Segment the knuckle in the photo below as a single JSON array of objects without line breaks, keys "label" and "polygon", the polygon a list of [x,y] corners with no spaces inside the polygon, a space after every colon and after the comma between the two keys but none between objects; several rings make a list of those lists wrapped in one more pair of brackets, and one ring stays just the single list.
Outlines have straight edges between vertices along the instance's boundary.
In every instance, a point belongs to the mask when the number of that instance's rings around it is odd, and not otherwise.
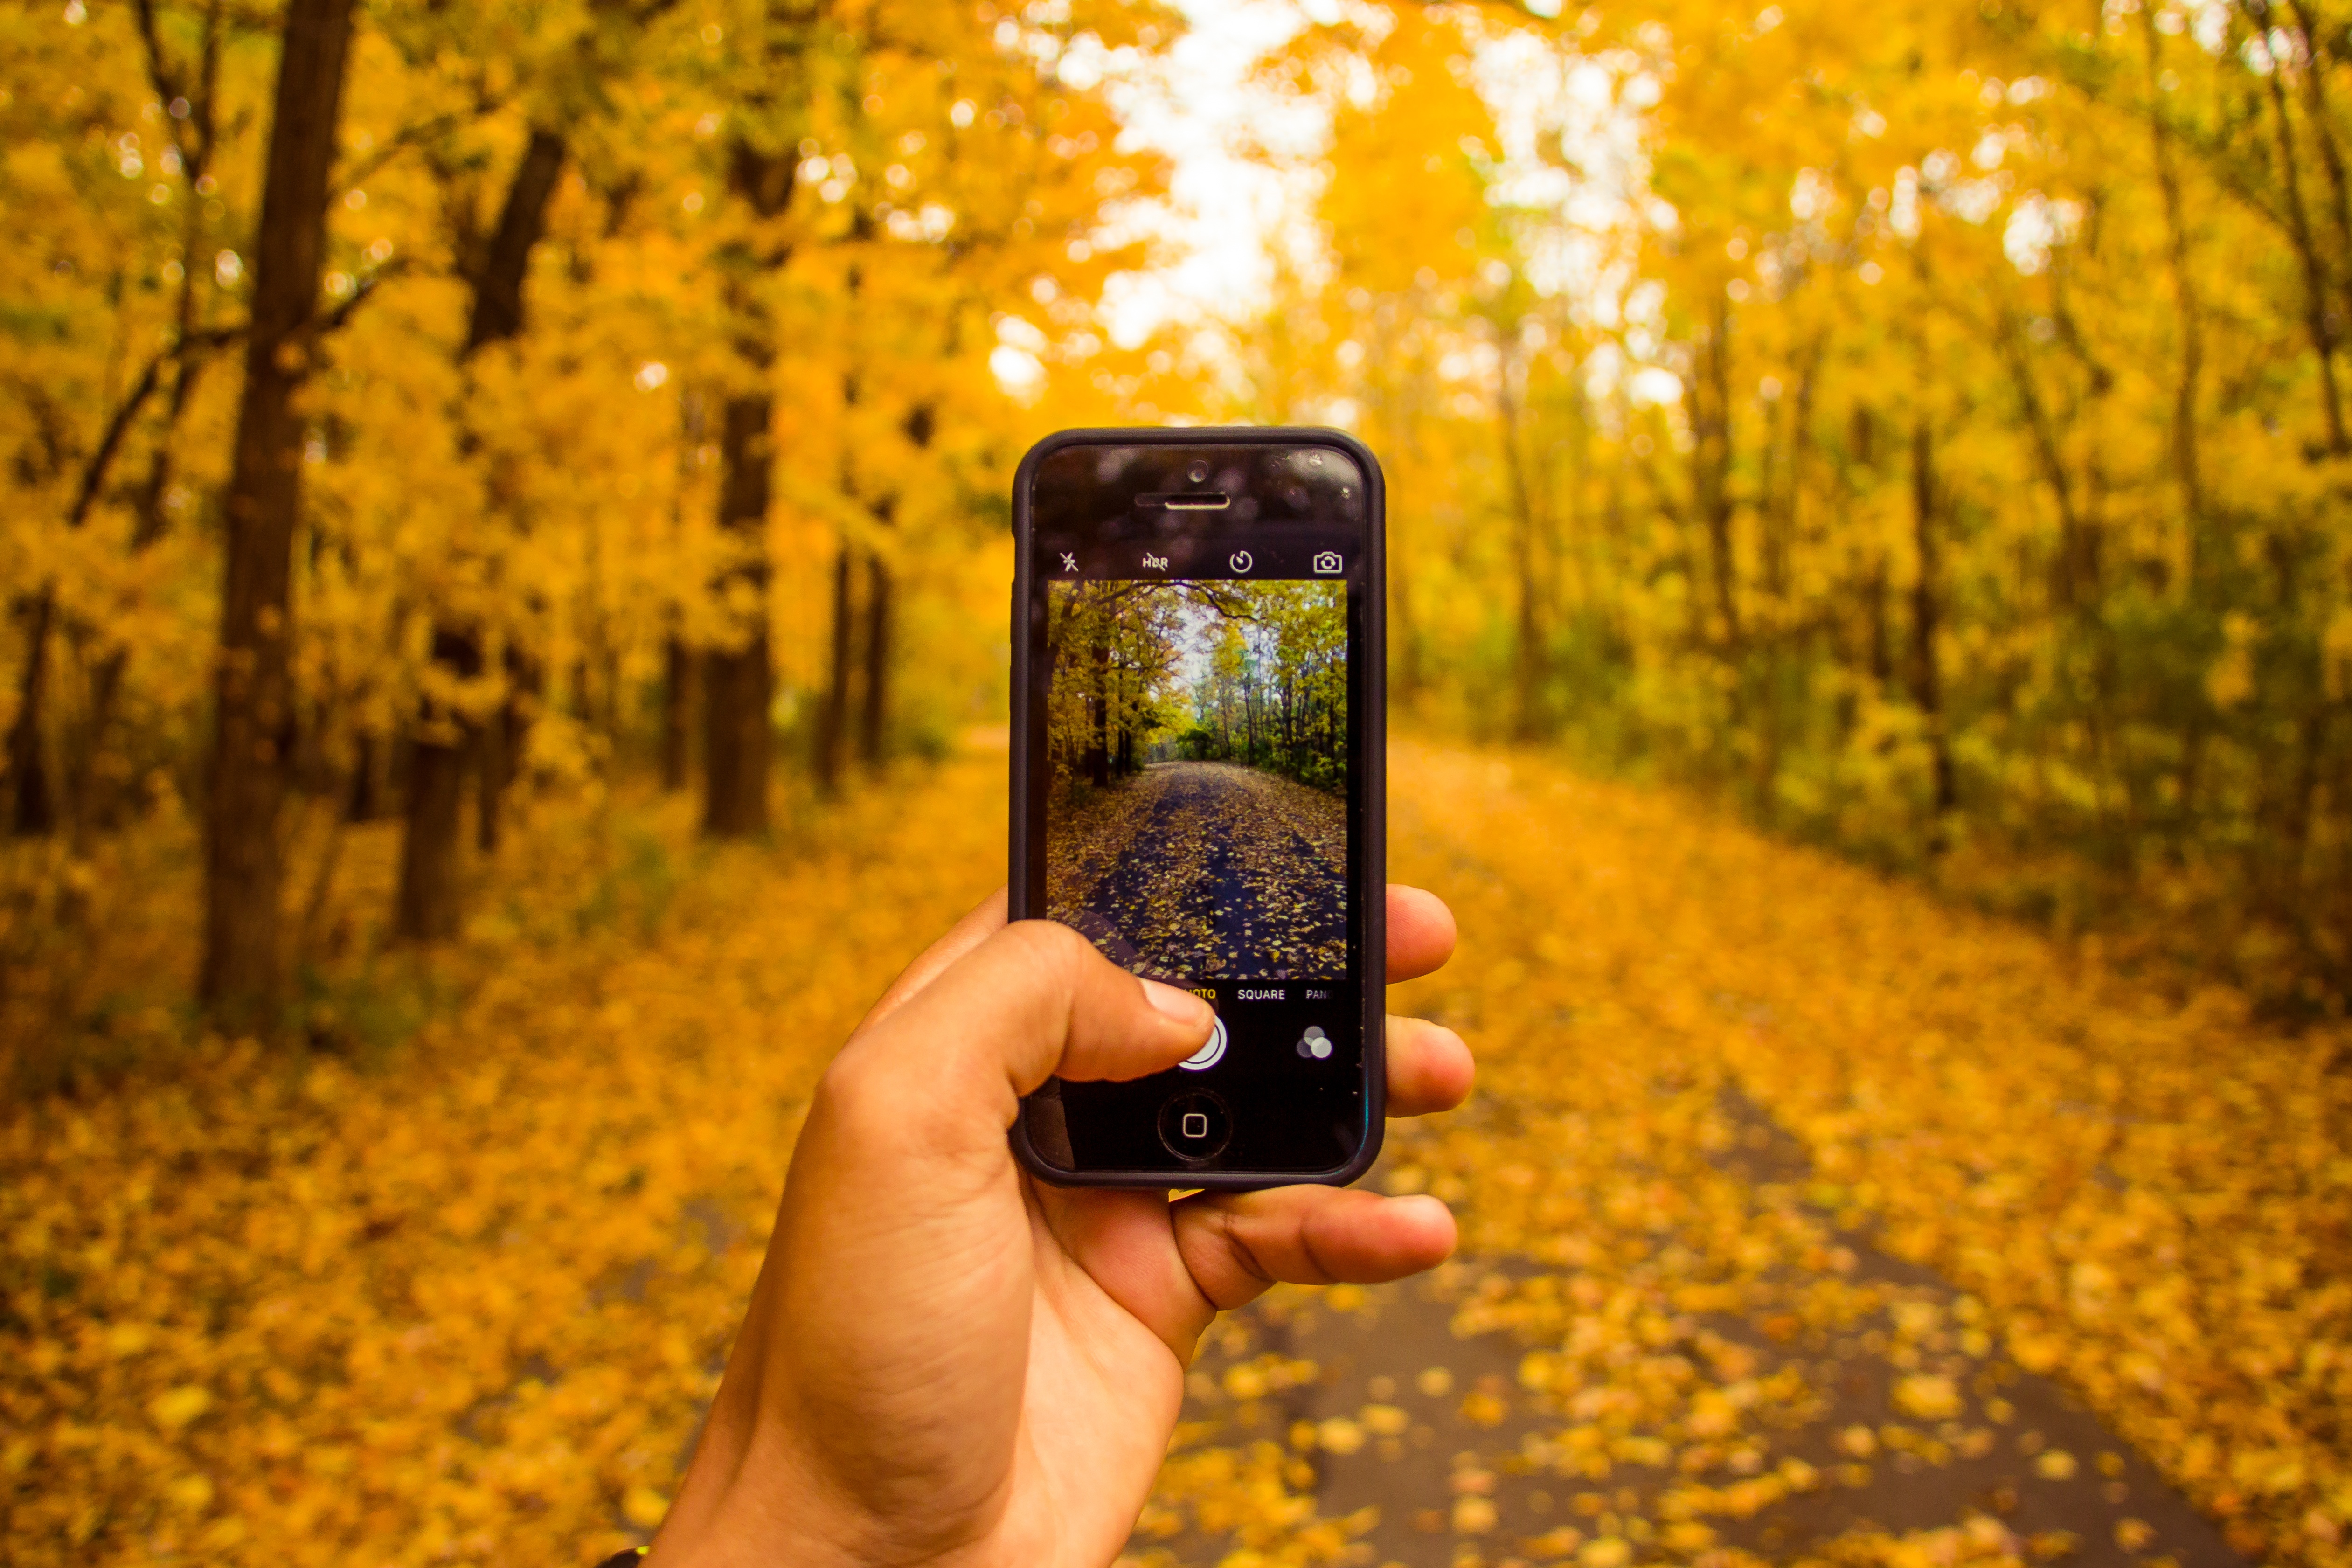
[{"label": "knuckle", "polygon": [[821,1076],[814,1098],[830,1107],[835,1114],[853,1121],[862,1120],[887,1100],[885,1066],[877,1060],[878,1053],[869,1047],[869,1040],[863,1038],[854,1041],[838,1053]]},{"label": "knuckle", "polygon": [[1094,953],[1091,944],[1078,931],[1056,921],[1030,919],[1007,927],[1003,936],[1038,980],[1049,984],[1067,984],[1075,981]]},{"label": "knuckle", "polygon": [[919,1071],[903,1056],[884,1047],[888,1042],[868,1037],[842,1050],[820,1079],[814,1099],[825,1107],[829,1120],[857,1147],[868,1154],[909,1158],[928,1156],[953,1144],[963,1122],[970,1117],[972,1096],[959,1085],[956,1064],[949,1058],[925,1062]]}]

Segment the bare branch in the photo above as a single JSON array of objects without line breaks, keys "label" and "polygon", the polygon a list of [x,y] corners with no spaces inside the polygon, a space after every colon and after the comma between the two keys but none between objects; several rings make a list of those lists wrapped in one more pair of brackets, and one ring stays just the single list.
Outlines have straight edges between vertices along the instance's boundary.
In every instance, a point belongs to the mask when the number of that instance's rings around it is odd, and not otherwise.
[{"label": "bare branch", "polygon": [[74,504],[67,516],[67,527],[78,529],[86,521],[133,421],[160,384],[164,368],[178,361],[205,355],[244,333],[246,327],[215,329],[184,337],[152,357],[131,390],[109,421],[99,446],[87,462]]},{"label": "bare branch", "polygon": [[350,166],[331,186],[331,195],[338,195],[357,186],[408,150],[418,147],[471,120],[486,117],[503,106],[503,99],[485,98],[470,110],[447,112],[404,128]]}]

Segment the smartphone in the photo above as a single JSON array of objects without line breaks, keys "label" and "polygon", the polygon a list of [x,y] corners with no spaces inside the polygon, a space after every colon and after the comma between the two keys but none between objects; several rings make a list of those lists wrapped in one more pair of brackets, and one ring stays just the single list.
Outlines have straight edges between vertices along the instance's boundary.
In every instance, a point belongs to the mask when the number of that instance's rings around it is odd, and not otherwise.
[{"label": "smartphone", "polygon": [[1066,1185],[1235,1188],[1355,1180],[1378,1156],[1384,1116],[1384,494],[1379,464],[1353,437],[1320,428],[1073,429],[1049,437],[1027,453],[1015,477],[1010,913],[1070,924],[1122,968],[1194,991],[1216,1008],[1211,1039],[1181,1066],[1130,1082],[1050,1081],[1025,1100],[1012,1138],[1020,1159],[1039,1178]]}]

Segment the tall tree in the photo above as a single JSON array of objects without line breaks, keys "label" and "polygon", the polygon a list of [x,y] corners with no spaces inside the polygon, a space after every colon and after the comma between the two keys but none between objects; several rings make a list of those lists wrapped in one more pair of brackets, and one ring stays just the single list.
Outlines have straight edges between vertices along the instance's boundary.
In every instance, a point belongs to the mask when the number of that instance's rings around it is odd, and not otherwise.
[{"label": "tall tree", "polygon": [[725,638],[706,651],[702,662],[705,754],[703,832],[711,837],[750,837],[769,829],[774,679],[768,590],[772,572],[767,534],[773,487],[775,402],[772,380],[779,345],[771,290],[796,248],[789,222],[803,158],[799,147],[809,120],[808,61],[819,20],[816,7],[771,0],[747,61],[757,68],[727,142],[726,184],[741,221],[727,232],[713,259],[720,278],[735,379],[722,397],[719,421],[721,474],[717,519],[729,552],[717,590],[730,622]]},{"label": "tall tree", "polygon": [[[409,940],[439,941],[457,934],[462,913],[459,876],[463,776],[470,752],[478,763],[481,847],[495,848],[498,805],[513,747],[512,722],[506,707],[481,724],[428,686],[412,739],[400,880],[395,900],[395,932]],[[461,366],[488,346],[518,338],[524,326],[523,293],[531,257],[544,231],[546,208],[568,153],[563,135],[545,127],[534,127],[509,180],[494,231],[483,241],[458,246],[470,289],[467,329],[457,353]],[[482,628],[449,620],[434,628],[434,660],[441,686],[475,679],[483,669]],[[508,671],[510,683],[524,673],[517,667]]]},{"label": "tall tree", "polygon": [[280,994],[283,857],[278,824],[294,750],[292,546],[301,495],[303,429],[296,398],[311,372],[332,163],[352,29],[352,0],[288,0],[254,260],[254,295],[226,514],[226,537],[213,752],[205,814],[205,913],[200,995],[213,1016],[230,1026],[268,1026]]}]

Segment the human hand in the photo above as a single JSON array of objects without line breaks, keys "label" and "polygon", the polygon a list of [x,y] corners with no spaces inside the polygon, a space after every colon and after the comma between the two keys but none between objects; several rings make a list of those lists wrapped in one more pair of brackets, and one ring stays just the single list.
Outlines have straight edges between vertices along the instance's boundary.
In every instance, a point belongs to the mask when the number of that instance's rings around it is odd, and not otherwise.
[{"label": "human hand", "polygon": [[[1118,1552],[1150,1489],[1181,1406],[1183,1373],[1197,1339],[1218,1311],[1244,1305],[1275,1282],[1386,1281],[1432,1267],[1453,1250],[1454,1222],[1438,1200],[1308,1185],[1170,1200],[1161,1192],[1053,1188],[1023,1173],[1007,1142],[1020,1099],[1049,1078],[1127,1079],[1174,1065],[1204,1041],[1213,1014],[1196,996],[1119,971],[1070,929],[1035,920],[1008,926],[1001,890],[909,966],[846,1044],[821,1081],[794,1153],[766,1258],[701,1439],[648,1560],[655,1568],[742,1563],[1100,1568]],[[1473,1064],[1459,1037],[1426,1021],[1390,1018],[1386,1037],[1391,1115],[1451,1109],[1468,1093]],[[1432,972],[1451,956],[1454,921],[1433,895],[1392,886],[1387,894],[1388,973],[1399,982]]]}]

